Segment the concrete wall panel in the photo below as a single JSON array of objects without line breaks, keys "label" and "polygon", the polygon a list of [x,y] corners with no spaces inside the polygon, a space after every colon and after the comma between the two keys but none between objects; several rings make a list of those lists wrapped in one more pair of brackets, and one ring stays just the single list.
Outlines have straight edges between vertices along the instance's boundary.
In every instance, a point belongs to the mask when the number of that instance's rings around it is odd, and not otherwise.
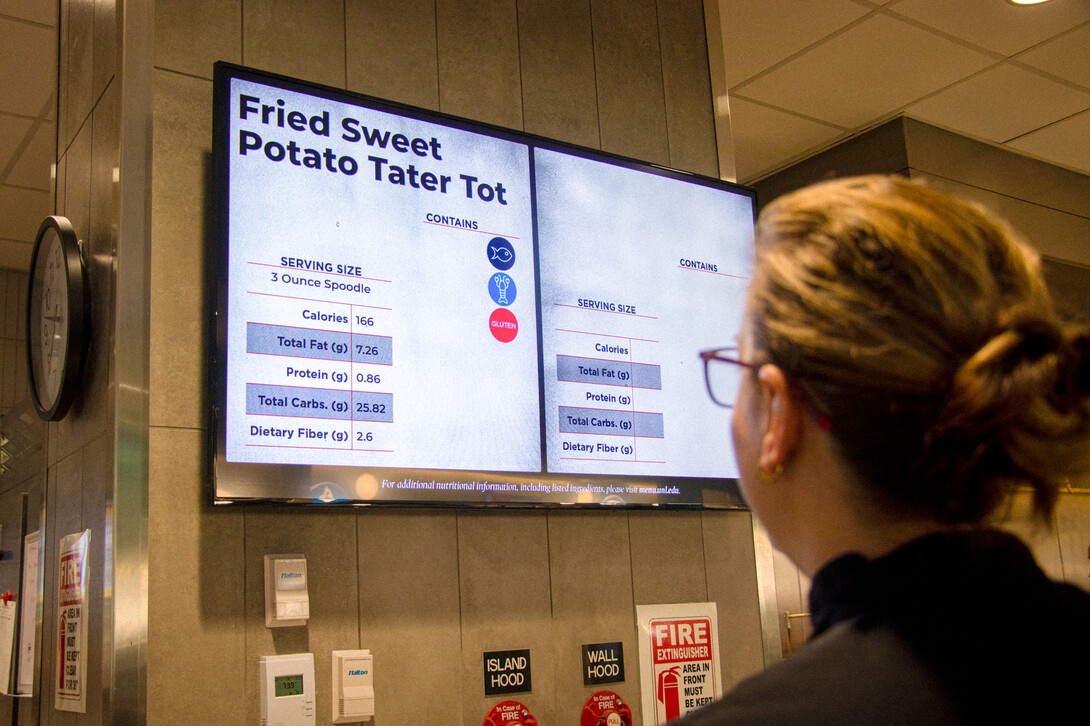
[{"label": "concrete wall panel", "polygon": [[600,148],[597,99],[595,83],[594,53],[590,6],[585,0],[522,0],[518,6],[518,25],[524,121],[524,129],[529,132],[593,148]]},{"label": "concrete wall panel", "polygon": [[366,2],[351,2],[346,4],[347,89],[433,110],[439,107],[436,17],[434,0],[370,0]]},{"label": "concrete wall panel", "polygon": [[436,0],[436,21],[439,79],[439,111],[520,130],[523,122],[520,88],[520,70],[516,3],[512,0],[485,0],[469,3],[452,0]]}]

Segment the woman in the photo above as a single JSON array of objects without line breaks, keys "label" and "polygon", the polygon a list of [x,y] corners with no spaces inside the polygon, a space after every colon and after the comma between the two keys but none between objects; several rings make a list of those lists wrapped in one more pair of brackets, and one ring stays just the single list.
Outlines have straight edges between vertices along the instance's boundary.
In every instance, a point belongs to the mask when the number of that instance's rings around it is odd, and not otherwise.
[{"label": "woman", "polygon": [[1086,717],[1085,687],[1090,678],[1090,594],[1048,580],[1020,540],[987,526],[1016,485],[1031,489],[1036,512],[1047,522],[1065,478],[1087,471],[1090,455],[1090,332],[1058,321],[1040,275],[1038,258],[1009,228],[976,207],[898,177],[866,177],[828,182],[779,198],[762,212],[757,231],[757,263],[738,351],[706,353],[710,390],[715,397],[715,368],[739,365],[746,369],[734,403],[733,434],[743,495],[776,544],[812,580],[811,603],[814,637],[784,663],[745,681],[720,701],[675,723],[687,725],[742,724],[1052,723]]}]

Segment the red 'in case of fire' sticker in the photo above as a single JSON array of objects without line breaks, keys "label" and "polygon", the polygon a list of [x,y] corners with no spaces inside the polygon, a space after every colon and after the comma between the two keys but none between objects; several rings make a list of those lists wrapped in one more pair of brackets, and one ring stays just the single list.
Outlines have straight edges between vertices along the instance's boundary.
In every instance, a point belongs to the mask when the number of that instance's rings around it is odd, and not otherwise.
[{"label": "red 'in case of fire' sticker", "polygon": [[500,702],[493,707],[484,719],[483,726],[537,726],[538,722],[523,704],[517,701],[510,700]]},{"label": "red 'in case of fire' sticker", "polygon": [[581,715],[580,726],[631,726],[632,722],[631,709],[615,692],[605,690],[597,692],[590,697],[585,704]]}]

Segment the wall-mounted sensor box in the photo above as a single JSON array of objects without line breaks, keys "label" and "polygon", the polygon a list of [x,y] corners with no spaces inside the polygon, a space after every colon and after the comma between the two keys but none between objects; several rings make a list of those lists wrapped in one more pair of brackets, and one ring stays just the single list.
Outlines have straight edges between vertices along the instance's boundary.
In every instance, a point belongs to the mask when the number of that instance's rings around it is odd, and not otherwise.
[{"label": "wall-mounted sensor box", "polygon": [[260,713],[262,726],[315,726],[315,693],[313,653],[289,655],[265,656],[260,657]]},{"label": "wall-mounted sensor box", "polygon": [[267,627],[280,627],[305,625],[309,617],[309,603],[307,569],[305,556],[300,554],[294,555],[264,555],[265,585],[265,618]]},{"label": "wall-mounted sensor box", "polygon": [[356,722],[373,717],[375,712],[375,695],[373,685],[373,659],[369,650],[341,650],[332,652],[332,723],[336,724]]}]

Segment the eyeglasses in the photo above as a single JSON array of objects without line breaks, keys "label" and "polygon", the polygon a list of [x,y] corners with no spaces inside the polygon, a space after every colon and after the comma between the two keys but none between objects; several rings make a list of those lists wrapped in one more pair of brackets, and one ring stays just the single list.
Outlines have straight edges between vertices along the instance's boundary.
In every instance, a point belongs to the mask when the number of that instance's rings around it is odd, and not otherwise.
[{"label": "eyeglasses", "polygon": [[738,349],[734,347],[728,347],[704,351],[698,353],[704,364],[705,381],[708,393],[712,400],[718,405],[729,408],[733,407],[736,393],[741,381],[742,369],[757,370],[758,366],[738,359]]},{"label": "eyeglasses", "polygon": [[[745,362],[737,358],[738,350],[735,346],[699,352],[700,357],[704,363],[705,381],[709,395],[715,404],[728,408],[733,408],[733,403],[741,381],[742,369],[756,371],[761,367],[757,364]],[[808,397],[804,396],[803,402],[811,412],[818,427],[826,433],[832,433],[833,428],[832,420],[812,403]]]}]

